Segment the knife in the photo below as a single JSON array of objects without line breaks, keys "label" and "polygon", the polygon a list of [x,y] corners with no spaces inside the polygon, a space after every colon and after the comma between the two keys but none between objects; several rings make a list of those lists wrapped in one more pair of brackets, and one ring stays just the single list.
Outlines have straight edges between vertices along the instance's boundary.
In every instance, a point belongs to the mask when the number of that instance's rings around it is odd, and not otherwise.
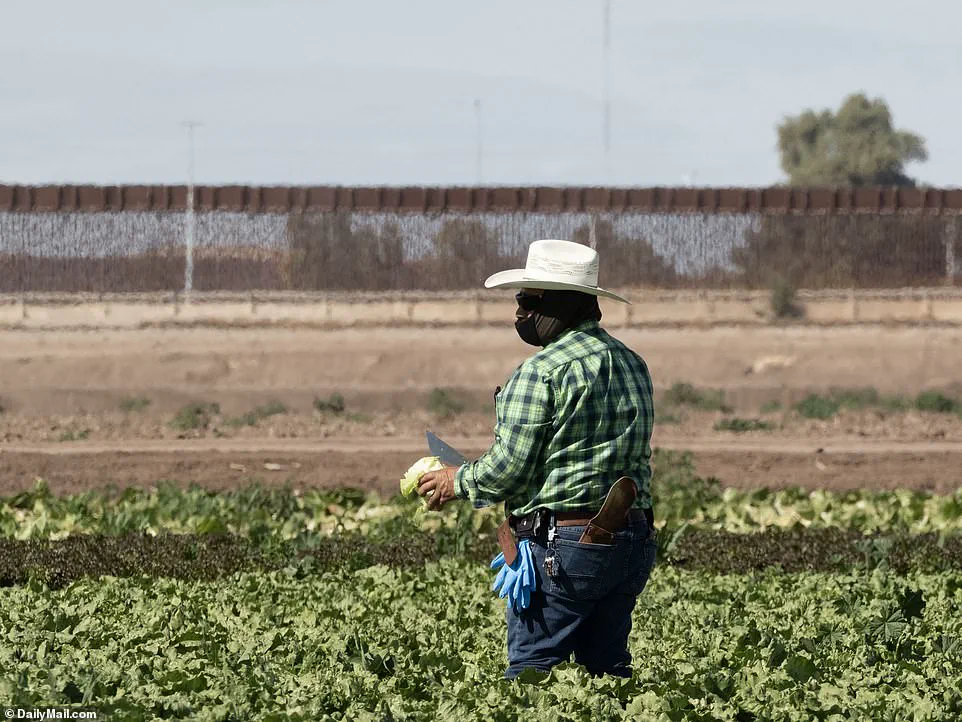
[{"label": "knife", "polygon": [[447,466],[460,466],[467,463],[467,458],[457,450],[450,446],[439,438],[432,432],[429,429],[426,433],[428,447],[431,455],[439,457],[440,461]]}]

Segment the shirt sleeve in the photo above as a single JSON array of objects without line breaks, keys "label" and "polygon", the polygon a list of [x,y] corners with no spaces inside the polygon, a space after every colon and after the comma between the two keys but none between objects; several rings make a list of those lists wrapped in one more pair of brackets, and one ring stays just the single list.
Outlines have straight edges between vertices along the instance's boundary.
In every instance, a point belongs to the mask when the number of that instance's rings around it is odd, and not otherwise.
[{"label": "shirt sleeve", "polygon": [[490,449],[478,459],[460,467],[455,478],[455,492],[458,498],[470,500],[478,508],[503,501],[528,485],[537,470],[537,464],[545,443],[551,432],[553,413],[552,395],[549,383],[534,366],[526,363],[519,367],[498,395],[496,401],[496,423],[494,431],[495,440]]}]

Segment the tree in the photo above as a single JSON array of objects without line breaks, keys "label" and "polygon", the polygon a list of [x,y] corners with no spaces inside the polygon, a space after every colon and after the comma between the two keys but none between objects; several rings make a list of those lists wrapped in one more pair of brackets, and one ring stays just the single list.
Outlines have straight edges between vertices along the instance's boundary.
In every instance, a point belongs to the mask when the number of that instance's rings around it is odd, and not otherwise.
[{"label": "tree", "polygon": [[[936,283],[944,267],[943,218],[913,216],[853,216],[821,217],[767,214],[745,233],[745,245],[734,250],[733,260],[744,285],[757,288],[784,281],[800,288],[896,287]],[[924,140],[914,133],[894,129],[890,110],[882,99],[869,100],[863,93],[848,96],[837,112],[808,110],[795,117],[790,117],[777,127],[781,164],[793,186],[834,186],[915,185],[905,173],[906,163],[927,160]]]},{"label": "tree", "polygon": [[827,109],[818,112],[807,110],[797,116],[786,118],[778,128],[778,142],[782,167],[792,185],[805,186],[827,185],[831,186],[914,185],[914,181],[904,173],[906,163],[927,160],[925,140],[915,133],[894,129],[889,107],[881,98],[871,100],[860,92],[846,97],[836,114]]}]

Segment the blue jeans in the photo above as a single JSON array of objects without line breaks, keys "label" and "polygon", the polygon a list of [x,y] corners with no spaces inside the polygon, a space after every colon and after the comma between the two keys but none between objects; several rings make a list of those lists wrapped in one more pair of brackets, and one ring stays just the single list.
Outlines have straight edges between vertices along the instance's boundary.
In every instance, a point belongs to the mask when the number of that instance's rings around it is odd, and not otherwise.
[{"label": "blue jeans", "polygon": [[507,613],[508,666],[504,678],[512,679],[528,667],[544,671],[572,657],[594,675],[609,674],[624,677],[631,677],[631,658],[627,644],[636,597],[643,591],[655,561],[657,545],[644,517],[618,532],[612,545],[585,544],[577,542],[585,527],[558,527],[554,543],[556,576],[548,577],[543,566],[547,549],[543,541],[531,540],[531,548],[538,577],[537,590],[532,593],[530,607],[518,614],[508,604]]}]

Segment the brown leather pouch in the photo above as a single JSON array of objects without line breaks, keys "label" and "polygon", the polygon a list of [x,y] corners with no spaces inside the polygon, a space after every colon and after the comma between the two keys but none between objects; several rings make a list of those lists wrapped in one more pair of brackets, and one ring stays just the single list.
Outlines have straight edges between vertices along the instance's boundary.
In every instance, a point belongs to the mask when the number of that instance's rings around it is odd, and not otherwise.
[{"label": "brown leather pouch", "polygon": [[620,477],[611,488],[600,510],[589,522],[579,540],[580,543],[611,545],[614,540],[614,535],[625,526],[628,513],[637,498],[637,489],[633,480],[628,477]]},{"label": "brown leather pouch", "polygon": [[505,564],[509,566],[514,562],[517,557],[517,547],[511,526],[511,518],[509,515],[499,526],[497,530],[497,537],[500,548],[504,556]]}]

